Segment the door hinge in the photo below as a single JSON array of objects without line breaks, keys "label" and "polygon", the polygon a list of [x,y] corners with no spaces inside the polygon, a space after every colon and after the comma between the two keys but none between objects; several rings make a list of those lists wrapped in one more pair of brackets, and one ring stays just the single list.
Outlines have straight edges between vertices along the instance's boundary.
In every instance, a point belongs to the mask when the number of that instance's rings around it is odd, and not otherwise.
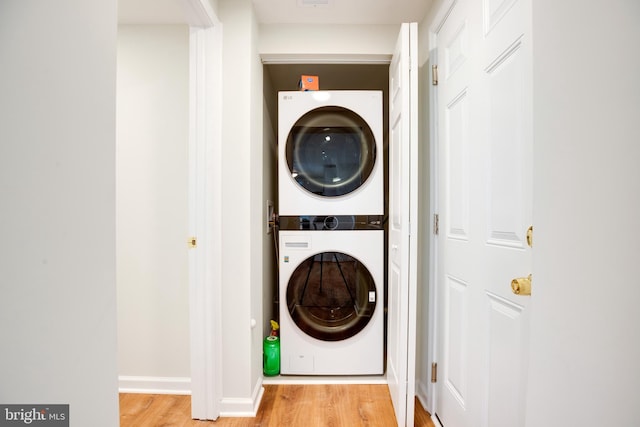
[{"label": "door hinge", "polygon": [[433,233],[434,235],[438,235],[439,233],[439,216],[438,214],[434,214],[433,225]]},{"label": "door hinge", "polygon": [[431,383],[436,383],[437,381],[437,363],[435,362],[433,362],[431,368]]},{"label": "door hinge", "polygon": [[188,247],[191,248],[196,248],[197,246],[197,238],[195,237],[190,237],[188,240]]},{"label": "door hinge", "polygon": [[432,65],[432,85],[437,86],[438,84],[438,66],[436,65]]}]

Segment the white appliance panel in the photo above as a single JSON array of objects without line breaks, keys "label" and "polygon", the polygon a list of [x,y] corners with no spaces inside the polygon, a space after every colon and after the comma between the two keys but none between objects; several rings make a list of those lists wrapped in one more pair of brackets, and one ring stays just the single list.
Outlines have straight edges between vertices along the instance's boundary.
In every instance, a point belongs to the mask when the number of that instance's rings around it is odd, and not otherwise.
[{"label": "white appliance panel", "polygon": [[291,91],[279,92],[278,117],[278,167],[279,215],[289,216],[312,215],[384,215],[383,126],[382,91]]},{"label": "white appliance panel", "polygon": [[[280,231],[280,281],[279,285],[280,313],[281,373],[285,375],[375,375],[384,373],[384,269],[383,252],[384,230],[300,231]],[[375,300],[375,307],[364,327],[353,336],[345,339],[329,340],[314,338],[300,328],[292,316],[287,294],[292,275],[299,266],[311,257],[336,252],[355,258],[363,265],[370,274],[375,284],[374,290],[355,297],[371,302]],[[327,270],[324,275],[330,276]]]}]

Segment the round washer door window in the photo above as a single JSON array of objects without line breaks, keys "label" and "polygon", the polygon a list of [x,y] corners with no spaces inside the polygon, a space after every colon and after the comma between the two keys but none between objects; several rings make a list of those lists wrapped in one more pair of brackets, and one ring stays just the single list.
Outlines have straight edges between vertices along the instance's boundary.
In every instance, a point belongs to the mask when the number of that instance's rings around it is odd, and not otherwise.
[{"label": "round washer door window", "polygon": [[310,256],[296,268],[289,280],[286,297],[289,312],[295,324],[308,335],[323,341],[338,341],[352,337],[364,329],[374,312],[376,304],[376,287],[372,276],[364,264],[349,255],[339,252],[326,252]]},{"label": "round washer door window", "polygon": [[286,160],[292,178],[308,192],[324,197],[337,197],[351,193],[363,185],[372,173],[376,159],[376,146],[373,133],[363,118],[351,110],[335,106],[314,109],[301,117],[291,129],[286,142]]}]

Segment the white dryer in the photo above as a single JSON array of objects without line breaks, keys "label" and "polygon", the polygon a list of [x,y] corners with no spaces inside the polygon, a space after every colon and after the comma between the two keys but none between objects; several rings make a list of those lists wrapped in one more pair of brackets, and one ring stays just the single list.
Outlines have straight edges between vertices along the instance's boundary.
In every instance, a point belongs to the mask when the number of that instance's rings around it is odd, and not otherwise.
[{"label": "white dryer", "polygon": [[382,374],[384,370],[384,349],[383,230],[346,230],[338,228],[330,231],[292,230],[280,231],[280,288],[279,292],[280,316],[281,375],[369,375]]},{"label": "white dryer", "polygon": [[381,91],[292,91],[279,93],[278,116],[278,162],[279,216],[318,215],[382,215],[384,211],[383,119]]}]

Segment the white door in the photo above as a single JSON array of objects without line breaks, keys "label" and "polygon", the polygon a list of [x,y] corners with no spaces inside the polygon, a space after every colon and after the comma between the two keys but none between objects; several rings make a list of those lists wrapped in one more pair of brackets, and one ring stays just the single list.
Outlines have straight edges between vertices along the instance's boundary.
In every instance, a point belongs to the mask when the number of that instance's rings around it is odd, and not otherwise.
[{"label": "white door", "polygon": [[439,150],[438,199],[439,218],[437,291],[438,299],[438,378],[435,414],[444,427],[516,427],[524,425],[524,413],[529,330],[529,297],[512,293],[512,279],[531,274],[531,250],[525,237],[532,220],[532,143],[531,110],[532,105],[531,20],[530,0],[459,0],[452,5],[449,14],[442,10],[443,21],[436,33],[438,57],[438,146]]},{"label": "white door", "polygon": [[403,24],[390,67],[389,118],[389,234],[388,321],[387,344],[387,378],[397,420],[399,426],[413,425],[414,411],[415,373],[417,257],[415,227],[417,223],[417,93],[417,23]]},{"label": "white door", "polygon": [[189,259],[191,394],[191,418],[214,420],[219,417],[222,392],[222,358],[221,347],[214,344],[221,341],[221,265],[221,207],[222,182],[220,161],[221,139],[221,86],[222,26],[213,10],[199,0],[181,0],[188,17],[190,28],[190,130],[189,153],[189,236],[195,237],[196,241],[189,253]]}]

